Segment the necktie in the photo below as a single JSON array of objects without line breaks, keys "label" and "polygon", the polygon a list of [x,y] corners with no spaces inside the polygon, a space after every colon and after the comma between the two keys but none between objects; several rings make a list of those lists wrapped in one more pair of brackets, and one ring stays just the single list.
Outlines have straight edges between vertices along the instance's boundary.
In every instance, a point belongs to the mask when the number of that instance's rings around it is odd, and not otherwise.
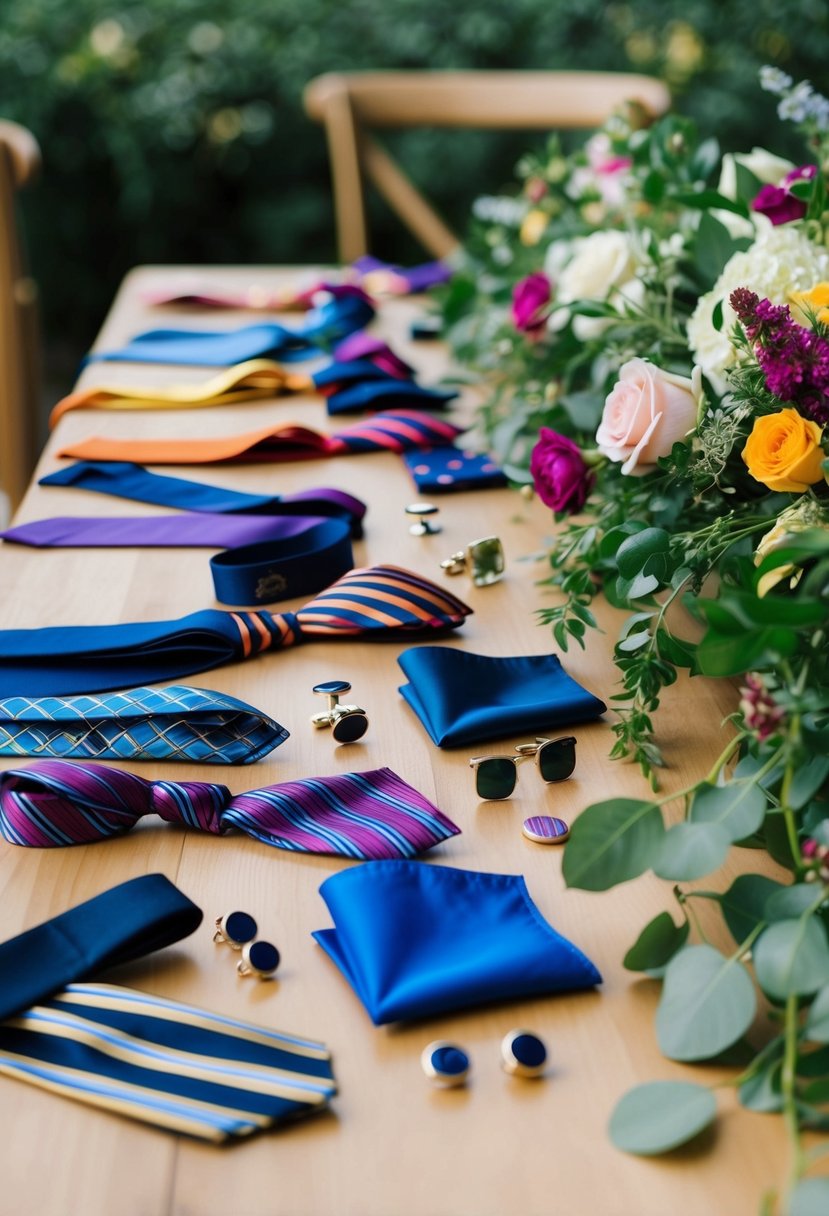
[{"label": "necktie", "polygon": [[61,760],[45,760],[23,769],[13,769],[0,773],[0,833],[9,843],[31,847],[54,847],[93,842],[124,834],[142,817],[154,813],[166,821],[219,835],[235,828],[268,845],[291,851],[331,854],[356,859],[409,858],[459,833],[460,829],[421,794],[388,768],[287,782],[233,796],[224,785],[195,782],[147,781],[132,773],[109,767]]},{"label": "necktie", "polygon": [[303,283],[297,283],[275,290],[260,284],[251,284],[247,289],[235,291],[212,285],[203,281],[191,280],[183,287],[178,289],[152,290],[141,293],[142,302],[151,306],[192,306],[201,308],[234,309],[257,311],[292,311],[310,307],[313,299],[323,293],[335,297],[360,291],[358,284],[343,284],[314,279]]},{"label": "necktie", "polygon": [[403,454],[403,460],[418,490],[430,494],[484,488],[494,488],[507,485],[507,477],[489,455],[445,446],[441,446],[414,453]]},{"label": "necktie", "polygon": [[0,945],[0,1018],[0,1071],[50,1090],[170,1129],[218,1142],[320,1107],[335,1091],[329,1056],[322,1044],[297,1039],[174,1002],[107,985],[83,982],[108,967],[135,959],[176,942],[193,932],[202,920],[201,910],[160,873],[128,880]]},{"label": "necktie", "polygon": [[220,692],[176,685],[163,688],[141,687],[117,693],[71,697],[13,697],[0,700],[0,755],[112,760],[183,761],[216,764],[246,764],[256,762],[279,746],[290,733],[272,718],[240,700]]},{"label": "necktie", "polygon": [[242,515],[194,513],[168,516],[126,517],[56,517],[23,524],[0,533],[5,541],[39,547],[204,547],[225,549],[209,560],[217,600],[228,605],[269,603],[318,592],[354,566],[349,524],[345,520],[326,517]]},{"label": "necktie", "polygon": [[394,566],[379,566],[353,570],[296,613],[231,612],[209,609],[170,621],[88,626],[66,626],[0,631],[0,697],[57,695],[132,687],[171,680],[312,639],[357,638],[408,640],[416,636],[433,636],[459,626],[472,610],[444,589],[413,573]]},{"label": "necktie", "polygon": [[240,491],[150,472],[142,466],[126,462],[88,462],[82,461],[61,469],[41,479],[39,484],[49,486],[68,486],[162,506],[168,506],[194,512],[277,515],[308,514],[346,518],[350,521],[353,537],[362,536],[362,521],[367,508],[362,501],[343,491],[329,488],[311,489],[282,497],[250,494]]},{"label": "necktie", "polygon": [[433,286],[447,282],[452,276],[453,271],[447,263],[434,261],[407,268],[385,262],[370,255],[365,255],[356,260],[353,267],[360,277],[360,281],[367,290],[374,293],[398,295],[423,292]]},{"label": "necktie", "polygon": [[386,342],[364,330],[359,330],[345,338],[334,348],[335,359],[346,362],[370,360],[376,366],[399,378],[412,377],[414,373],[413,368],[395,353]]},{"label": "necktie", "polygon": [[267,359],[252,359],[233,366],[199,383],[162,386],[103,384],[77,390],[60,400],[51,411],[49,423],[51,429],[66,413],[79,408],[112,411],[204,408],[271,399],[283,394],[321,391],[328,399],[328,413],[333,415],[367,409],[381,409],[397,405],[442,408],[458,395],[455,391],[425,388],[415,383],[408,371],[402,375],[394,365],[385,368],[368,357],[333,362],[312,375],[290,373],[279,364]]},{"label": "necktie", "polygon": [[115,361],[214,366],[226,366],[257,358],[278,358],[287,361],[309,358],[318,353],[320,347],[338,341],[356,330],[364,328],[374,316],[374,309],[365,293],[353,288],[351,293],[338,296],[311,310],[300,327],[293,329],[274,323],[262,323],[225,331],[204,331],[169,329],[153,330],[138,334],[122,347],[107,351],[93,351],[87,357],[87,361]]},{"label": "necktie", "polygon": [[379,451],[402,452],[409,449],[451,444],[464,428],[417,410],[400,410],[377,414],[367,421],[354,424],[329,436],[300,425],[287,422],[246,433],[216,438],[148,439],[119,439],[103,437],[91,437],[62,449],[59,455],[94,461],[124,461],[142,464],[172,464],[181,465],[229,462],[273,462]]},{"label": "necktie", "polygon": [[93,983],[77,983],[0,1025],[0,1072],[70,1098],[168,1130],[215,1143],[223,1143],[324,1108],[336,1091],[330,1055],[324,1044],[286,1034],[122,987]]}]

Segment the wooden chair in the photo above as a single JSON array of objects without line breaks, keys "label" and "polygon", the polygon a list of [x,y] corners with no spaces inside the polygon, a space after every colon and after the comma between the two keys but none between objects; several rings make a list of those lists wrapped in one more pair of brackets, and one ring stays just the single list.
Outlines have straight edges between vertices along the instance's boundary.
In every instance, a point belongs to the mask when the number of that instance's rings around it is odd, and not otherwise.
[{"label": "wooden chair", "polygon": [[12,508],[17,506],[26,488],[36,457],[39,386],[38,336],[36,311],[37,291],[34,282],[27,274],[16,210],[16,193],[33,178],[40,166],[40,149],[33,135],[25,127],[0,119],[0,489],[8,498]]},{"label": "wooden chair", "polygon": [[566,71],[390,71],[322,75],[310,81],[303,96],[308,116],[325,125],[330,157],[340,259],[347,263],[369,251],[364,195],[365,177],[370,179],[384,198],[431,255],[443,258],[459,245],[459,240],[391,157],[369,133],[375,128],[439,127],[490,130],[522,130],[585,129],[600,126],[615,108],[627,102],[640,103],[649,119],[665,113],[671,104],[667,85],[652,77],[625,73]]}]

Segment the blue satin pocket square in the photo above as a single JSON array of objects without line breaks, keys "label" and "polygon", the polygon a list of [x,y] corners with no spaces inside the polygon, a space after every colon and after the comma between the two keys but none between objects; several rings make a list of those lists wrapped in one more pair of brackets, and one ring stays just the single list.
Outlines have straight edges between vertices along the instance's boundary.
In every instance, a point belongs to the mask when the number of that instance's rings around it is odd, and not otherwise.
[{"label": "blue satin pocket square", "polygon": [[375,1024],[433,1016],[492,1002],[588,988],[601,982],[601,975],[591,961],[545,921],[529,894],[523,876],[486,873],[407,861],[378,861],[342,871],[323,882],[320,891],[336,927],[315,932],[313,936],[347,978]]},{"label": "blue satin pocket square", "polygon": [[597,719],[606,709],[606,705],[567,674],[556,655],[505,657],[483,656],[449,646],[430,646],[407,649],[397,659],[409,682],[399,690],[417,715],[435,745],[445,747],[464,746],[492,739],[551,730]]}]

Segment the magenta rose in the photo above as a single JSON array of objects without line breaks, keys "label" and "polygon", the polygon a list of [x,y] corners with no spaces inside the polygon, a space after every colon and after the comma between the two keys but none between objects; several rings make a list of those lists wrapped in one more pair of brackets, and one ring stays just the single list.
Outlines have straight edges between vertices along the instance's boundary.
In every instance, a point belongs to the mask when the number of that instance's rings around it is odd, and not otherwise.
[{"label": "magenta rose", "polygon": [[789,187],[796,182],[812,180],[818,168],[814,165],[805,165],[794,169],[785,176],[780,186],[765,184],[752,201],[751,209],[766,216],[775,227],[803,218],[808,210],[807,204],[790,192]]},{"label": "magenta rose", "polygon": [[568,438],[548,428],[541,428],[538,440],[532,451],[530,462],[530,471],[535,489],[542,501],[556,513],[576,513],[582,508],[594,484],[594,475],[586,463],[577,444]]},{"label": "magenta rose", "polygon": [[516,283],[513,289],[512,308],[511,312],[513,324],[517,330],[536,340],[541,336],[546,326],[549,305],[552,297],[552,288],[550,280],[543,272],[534,272]]}]

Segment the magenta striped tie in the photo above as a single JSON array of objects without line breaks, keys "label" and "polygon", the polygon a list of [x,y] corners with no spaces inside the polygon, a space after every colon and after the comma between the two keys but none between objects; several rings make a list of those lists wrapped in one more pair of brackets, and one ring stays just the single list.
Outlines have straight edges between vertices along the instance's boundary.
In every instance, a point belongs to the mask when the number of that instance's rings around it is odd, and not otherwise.
[{"label": "magenta striped tie", "polygon": [[46,760],[28,767],[0,772],[0,833],[10,843],[31,847],[54,847],[93,842],[124,834],[143,816],[157,813],[163,820],[219,835],[234,827],[262,842],[286,850],[339,855],[354,859],[409,858],[460,832],[458,827],[427,799],[388,768],[280,783],[234,796],[224,785],[199,782],[148,781],[131,773],[107,766],[58,760]]}]

